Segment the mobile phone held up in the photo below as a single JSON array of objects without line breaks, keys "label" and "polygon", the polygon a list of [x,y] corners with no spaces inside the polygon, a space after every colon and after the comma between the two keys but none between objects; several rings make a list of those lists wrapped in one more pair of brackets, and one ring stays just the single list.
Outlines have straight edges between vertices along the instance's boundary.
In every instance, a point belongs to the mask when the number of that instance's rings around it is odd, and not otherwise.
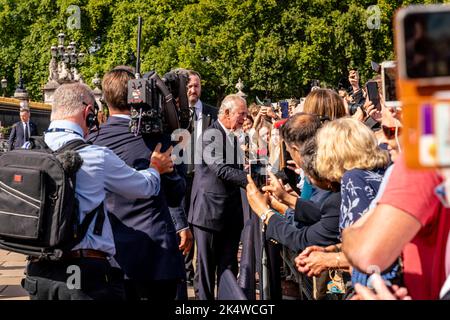
[{"label": "mobile phone held up", "polygon": [[397,61],[397,94],[404,110],[402,114],[403,130],[403,136],[404,146],[403,151],[407,166],[412,169],[433,168],[450,168],[450,65],[448,57],[450,38],[450,6],[440,4],[438,5],[413,5],[401,8],[396,12],[394,25],[395,43]]},{"label": "mobile phone held up", "polygon": [[403,79],[414,79],[418,81],[419,85],[448,85],[450,81],[450,65],[448,62],[448,44],[450,40],[450,34],[449,30],[450,22],[450,8],[446,5],[418,5],[407,7],[399,11],[396,15],[396,46],[399,65],[399,73]]},{"label": "mobile phone held up", "polygon": [[249,164],[250,166],[249,168],[250,174],[254,182],[258,189],[262,189],[262,187],[266,186],[268,182],[269,166],[268,162],[266,159],[262,158],[260,159],[250,160]]},{"label": "mobile phone held up", "polygon": [[397,77],[397,66],[395,61],[386,61],[381,64],[382,84],[382,92],[385,102],[385,106],[389,108],[396,108],[401,106],[401,103],[398,98],[397,93],[396,83]]},{"label": "mobile phone held up", "polygon": [[381,111],[381,106],[379,96],[378,86],[376,81],[368,81],[366,85],[366,89],[369,100],[371,101],[378,111]]},{"label": "mobile phone held up", "polygon": [[288,119],[289,117],[289,106],[288,101],[282,101],[278,104],[280,104],[281,114],[282,119]]}]

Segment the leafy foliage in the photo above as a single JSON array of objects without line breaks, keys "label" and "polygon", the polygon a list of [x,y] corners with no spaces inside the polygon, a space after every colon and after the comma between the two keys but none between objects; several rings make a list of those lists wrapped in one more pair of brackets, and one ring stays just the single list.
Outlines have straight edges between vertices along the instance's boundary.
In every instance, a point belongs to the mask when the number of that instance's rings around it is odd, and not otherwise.
[{"label": "leafy foliage", "polygon": [[[396,9],[403,5],[414,3],[435,3],[444,1],[339,0],[117,0],[0,0],[0,77],[6,76],[9,84],[8,94],[12,94],[15,88],[12,84],[18,82],[18,65],[21,64],[27,88],[34,100],[42,100],[42,88],[47,80],[51,45],[57,42],[56,35],[62,31],[71,39],[76,41],[82,52],[91,52],[79,70],[88,84],[97,72],[100,76],[118,64],[130,64],[136,47],[137,19],[139,15],[143,17],[142,50],[142,71],[156,70],[161,75],[176,67],[193,68],[201,73],[203,86],[203,99],[212,103],[219,101],[225,94],[236,91],[235,85],[240,77],[252,99],[256,95],[273,99],[304,96],[312,79],[319,79],[330,87],[336,87],[339,80],[346,76],[349,65],[358,67],[364,81],[373,76],[369,61],[380,61],[394,58],[393,47],[392,18]],[[69,16],[67,9],[72,4],[81,8],[81,29],[67,29],[67,20]],[[370,30],[367,25],[371,13],[366,9],[375,3],[380,10],[380,28]]]}]

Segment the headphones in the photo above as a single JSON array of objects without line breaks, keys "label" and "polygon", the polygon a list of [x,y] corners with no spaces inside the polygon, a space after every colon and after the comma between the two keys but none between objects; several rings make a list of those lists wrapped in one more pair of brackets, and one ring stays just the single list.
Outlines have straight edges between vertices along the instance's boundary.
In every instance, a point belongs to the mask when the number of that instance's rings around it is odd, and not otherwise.
[{"label": "headphones", "polygon": [[[94,127],[99,127],[98,116],[97,118],[98,108],[98,107],[95,101],[93,106],[94,112],[89,112],[89,113],[86,118],[86,125],[89,129],[89,131]],[[88,106],[89,105],[83,102],[84,105]]]}]

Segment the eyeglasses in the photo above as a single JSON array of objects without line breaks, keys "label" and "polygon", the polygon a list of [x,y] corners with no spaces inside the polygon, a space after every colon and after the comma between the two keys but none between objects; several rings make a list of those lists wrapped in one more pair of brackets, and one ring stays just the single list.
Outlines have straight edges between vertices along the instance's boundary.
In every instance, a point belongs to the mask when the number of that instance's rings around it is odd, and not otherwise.
[{"label": "eyeglasses", "polygon": [[387,139],[394,139],[396,135],[396,128],[397,130],[397,135],[400,136],[402,131],[402,128],[400,127],[389,127],[382,125],[382,128],[383,132]]}]

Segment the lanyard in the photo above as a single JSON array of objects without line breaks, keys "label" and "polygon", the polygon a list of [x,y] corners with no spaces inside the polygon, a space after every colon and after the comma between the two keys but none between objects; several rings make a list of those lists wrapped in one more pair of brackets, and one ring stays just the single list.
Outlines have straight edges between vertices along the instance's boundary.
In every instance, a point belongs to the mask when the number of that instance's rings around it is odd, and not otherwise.
[{"label": "lanyard", "polygon": [[49,130],[45,131],[45,133],[58,132],[65,132],[75,134],[81,137],[82,138],[84,137],[78,132],[70,129],[60,128],[51,128],[53,129],[47,129]]}]

